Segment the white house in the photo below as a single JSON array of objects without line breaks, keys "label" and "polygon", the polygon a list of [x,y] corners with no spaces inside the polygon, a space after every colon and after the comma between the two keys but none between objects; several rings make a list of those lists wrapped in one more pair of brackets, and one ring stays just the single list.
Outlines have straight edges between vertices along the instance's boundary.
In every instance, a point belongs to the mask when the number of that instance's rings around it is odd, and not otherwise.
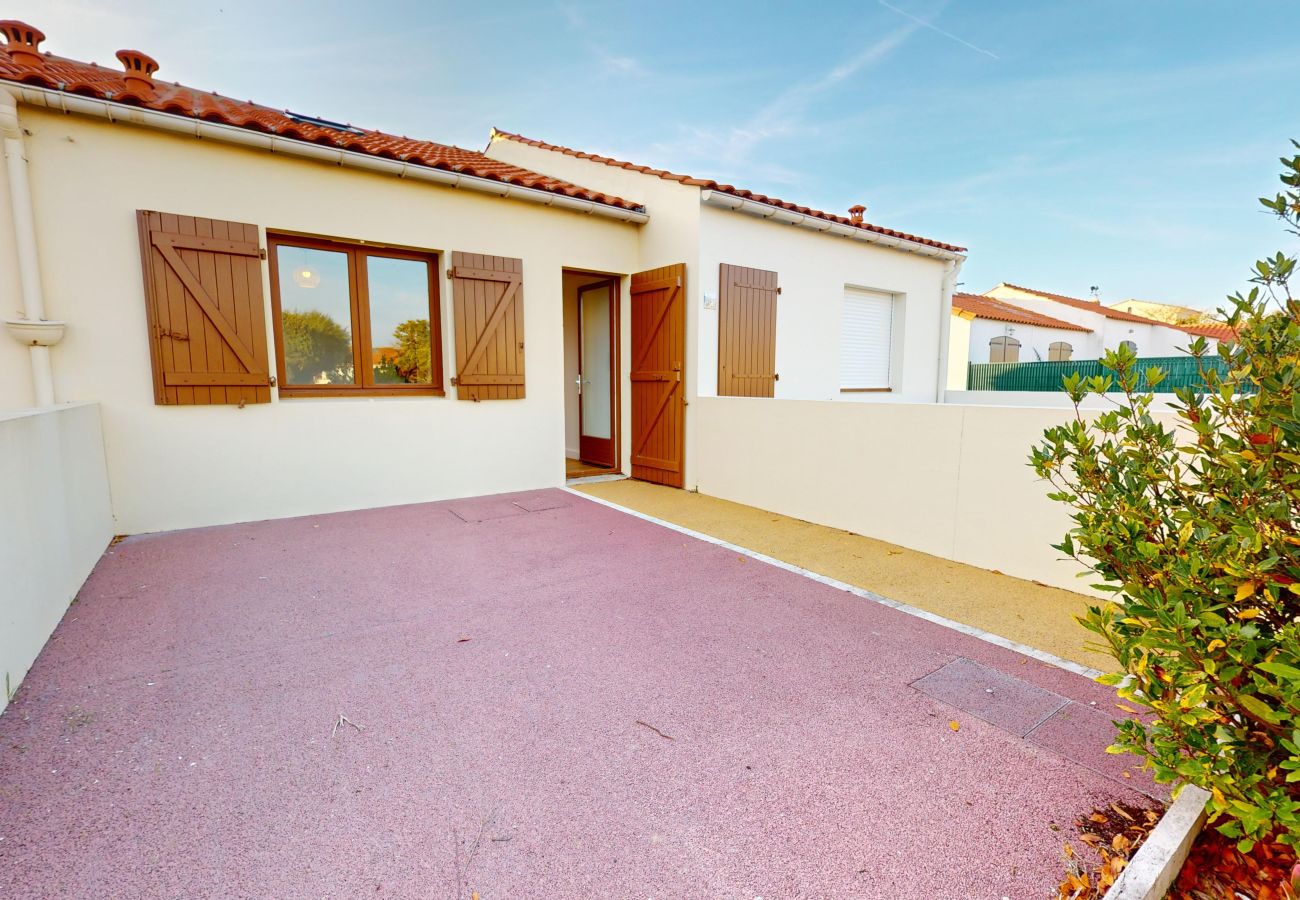
[{"label": "white house", "polygon": [[[973,363],[1056,361],[1095,358],[1088,355],[1097,343],[1096,333],[1091,328],[1020,307],[994,297],[957,292],[953,299],[953,312],[965,325],[954,325],[954,333],[963,327],[968,336],[964,349],[968,361]],[[959,350],[950,354],[964,386],[965,369]]]},{"label": "white house", "polygon": [[497,132],[485,153],[391,135],[204,92],[154,78],[160,64],[140,51],[118,51],[119,69],[44,54],[42,32],[28,24],[0,22],[0,120],[7,164],[0,190],[0,305],[12,340],[0,341],[0,411],[81,400],[99,402],[116,530],[137,532],[526,489],[564,483],[566,455],[671,486],[693,486],[694,398],[718,395],[857,401],[937,401],[944,388],[951,291],[962,248],[832,214],[727,186],[595,157]]},{"label": "white house", "polygon": [[[1086,352],[1076,352],[1075,359],[1097,359],[1106,351],[1117,349],[1121,343],[1129,342],[1139,357],[1166,357],[1186,355],[1188,346],[1193,339],[1190,328],[1172,325],[1118,309],[1104,306],[1097,300],[1086,300],[1028,288],[1004,282],[984,293],[992,297],[1088,328],[1098,339]],[[1218,339],[1214,334],[1208,334],[1212,349]]]},{"label": "white house", "polygon": [[863,222],[864,207],[854,207],[847,218],[705,179],[668,172],[494,130],[487,156],[602,190],[620,190],[644,199],[652,216],[641,229],[644,252],[687,261],[687,329],[693,354],[688,396],[769,396],[778,398],[935,401],[942,390],[947,301],[955,273],[964,259],[962,248]]}]

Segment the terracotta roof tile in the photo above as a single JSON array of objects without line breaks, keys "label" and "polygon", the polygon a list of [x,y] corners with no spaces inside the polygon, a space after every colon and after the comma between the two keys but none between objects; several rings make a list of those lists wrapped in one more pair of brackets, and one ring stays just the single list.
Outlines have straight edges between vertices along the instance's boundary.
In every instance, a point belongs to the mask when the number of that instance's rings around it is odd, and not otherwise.
[{"label": "terracotta roof tile", "polygon": [[715,181],[684,175],[548,143],[493,128],[492,140],[504,139],[555,152],[673,181],[770,205],[812,217],[834,222],[874,233],[957,253],[964,253],[966,248],[867,223],[855,223],[848,217],[833,214]]},{"label": "terracotta roof tile", "polygon": [[994,297],[972,294],[954,293],[952,304],[954,309],[971,313],[980,318],[1029,325],[1091,333],[1092,329],[1058,319],[1016,306]]},{"label": "terracotta roof tile", "polygon": [[1235,341],[1237,337],[1237,331],[1227,324],[1217,323],[1204,323],[1200,324],[1171,326],[1194,336],[1201,336],[1225,342]]},{"label": "terracotta roof tile", "polygon": [[1145,324],[1161,325],[1167,327],[1173,327],[1163,322],[1104,306],[1097,300],[1086,300],[1038,290],[1004,282],[998,286],[1017,290],[1077,308],[1096,313],[1108,318]]},{"label": "terracotta roof tile", "polygon": [[42,53],[39,62],[0,48],[0,79],[141,107],[160,112],[269,133],[292,139],[454,172],[586,200],[628,210],[643,211],[642,204],[592,190],[492,159],[477,151],[348,126],[335,128],[316,124],[281,110],[155,79],[151,88],[139,79],[129,85],[124,71]]}]

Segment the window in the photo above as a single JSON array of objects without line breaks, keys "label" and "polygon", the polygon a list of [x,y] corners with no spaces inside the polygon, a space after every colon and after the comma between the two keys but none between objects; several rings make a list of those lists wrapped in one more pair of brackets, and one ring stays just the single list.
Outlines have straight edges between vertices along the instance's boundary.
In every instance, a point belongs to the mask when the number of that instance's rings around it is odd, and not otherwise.
[{"label": "window", "polygon": [[443,394],[437,256],[433,254],[321,239],[268,235],[280,388],[282,396],[306,396]]},{"label": "window", "polygon": [[1137,351],[1137,347],[1136,343],[1130,340],[1125,340],[1120,343],[1120,348],[1126,348],[1134,354],[1136,355]]},{"label": "window", "polygon": [[1072,347],[1069,343],[1060,341],[1049,344],[1049,361],[1070,361],[1072,358]]},{"label": "window", "polygon": [[841,337],[841,391],[887,391],[891,389],[891,371],[894,346],[893,328],[895,299],[894,295],[846,287],[843,299]]},{"label": "window", "polygon": [[997,336],[990,340],[989,362],[1018,362],[1021,344],[1016,338],[1008,336]]}]

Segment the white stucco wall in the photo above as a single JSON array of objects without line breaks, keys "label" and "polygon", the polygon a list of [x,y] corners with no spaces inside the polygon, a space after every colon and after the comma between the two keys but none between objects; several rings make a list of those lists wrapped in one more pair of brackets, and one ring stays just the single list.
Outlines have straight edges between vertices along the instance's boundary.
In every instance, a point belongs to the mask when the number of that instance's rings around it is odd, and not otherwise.
[{"label": "white stucco wall", "polygon": [[971,318],[954,310],[951,315],[950,322],[948,357],[948,372],[946,386],[947,391],[964,390],[967,380],[967,374],[971,351],[971,333],[973,322]]},{"label": "white stucco wall", "polygon": [[[624,273],[637,269],[639,245],[636,226],[466,191],[444,188],[23,107],[48,316],[69,321],[68,336],[52,353],[58,399],[100,401],[118,531],[127,533],[481,494],[562,483],[565,442],[562,268]],[[522,400],[469,403],[447,398],[293,399],[246,407],[165,407],[153,402],[135,210],[141,208],[246,222],[269,228],[405,245],[443,252],[462,250],[522,258],[524,272],[527,398]],[[450,292],[441,278],[445,379],[454,374]],[[0,383],[0,408],[28,405],[25,386]],[[25,362],[25,350],[8,341],[0,345],[0,372]],[[263,267],[269,344],[270,312]]]},{"label": "white stucco wall", "polygon": [[[962,389],[949,389],[945,394],[945,402],[960,405],[998,406],[1011,407],[1031,407],[1072,410],[1074,406],[1069,396],[1062,391],[969,391]],[[1084,397],[1080,405],[1085,410],[1105,410],[1114,408],[1114,394],[1103,397],[1090,393]],[[1153,397],[1153,409],[1172,413],[1172,408],[1179,402],[1173,393],[1155,393]]]},{"label": "white stucco wall", "polygon": [[[776,362],[779,377],[774,392],[777,399],[934,402],[939,376],[942,318],[950,315],[941,298],[946,264],[941,260],[796,227],[706,205],[702,211],[701,260],[703,291],[718,297],[720,265],[725,263],[777,271],[781,290],[777,305]],[[843,297],[846,285],[899,296],[893,325],[896,350],[891,375],[892,393],[840,393],[840,336]],[[718,309],[703,309],[703,294],[691,298],[699,314],[698,372],[701,397],[717,395],[718,337]]]},{"label": "white stucco wall", "polygon": [[698,490],[710,495],[880,539],[945,558],[1086,593],[1088,581],[1074,577],[1080,568],[1051,548],[1070,527],[1067,507],[1047,499],[1048,488],[1027,465],[1028,453],[1045,428],[1066,421],[1072,410],[931,404],[867,404],[739,398],[701,398]]},{"label": "white stucco wall", "polygon": [[0,692],[0,712],[25,675],[114,534],[99,410],[95,404],[74,404],[42,409],[0,413],[0,548],[0,673],[5,691]]}]

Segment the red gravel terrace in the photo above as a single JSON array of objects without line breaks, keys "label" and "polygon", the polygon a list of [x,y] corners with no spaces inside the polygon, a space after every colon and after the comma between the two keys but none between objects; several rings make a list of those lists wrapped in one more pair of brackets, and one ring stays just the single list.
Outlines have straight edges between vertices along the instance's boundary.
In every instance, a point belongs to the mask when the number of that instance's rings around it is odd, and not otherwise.
[{"label": "red gravel terrace", "polygon": [[1038,898],[1056,887],[1073,818],[1115,798],[1143,804],[1149,785],[1104,751],[1114,695],[1087,679],[563,491],[551,490],[125,538],[106,553],[0,722],[0,896],[185,897],[706,898]]}]

